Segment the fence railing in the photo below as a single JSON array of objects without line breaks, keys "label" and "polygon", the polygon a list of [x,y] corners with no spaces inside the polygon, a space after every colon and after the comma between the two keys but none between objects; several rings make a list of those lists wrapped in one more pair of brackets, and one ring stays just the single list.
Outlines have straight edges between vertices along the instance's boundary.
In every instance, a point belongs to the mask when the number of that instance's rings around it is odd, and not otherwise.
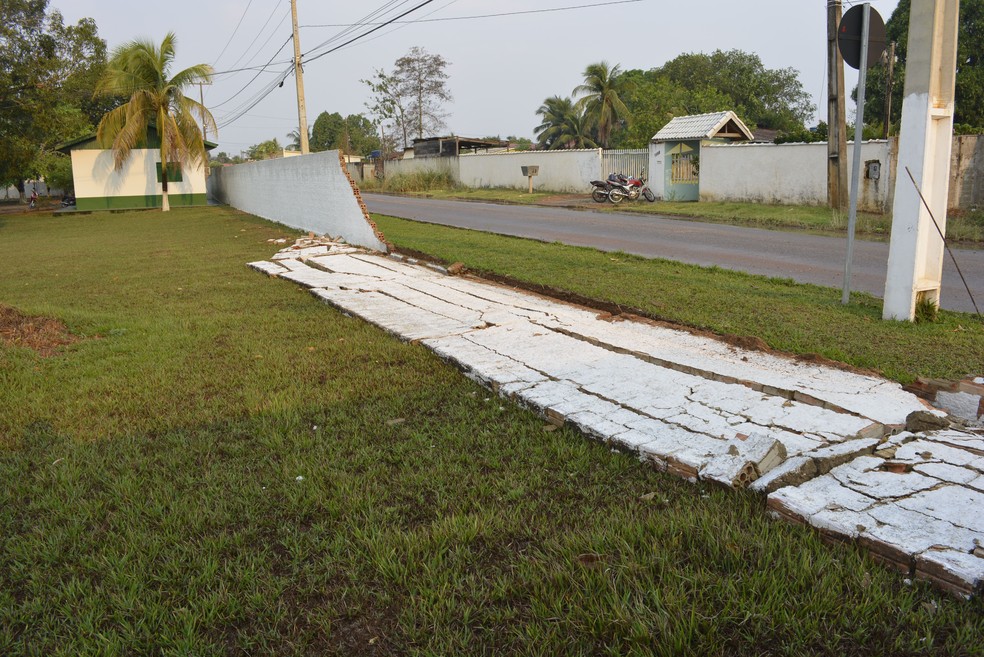
[{"label": "fence railing", "polygon": [[611,173],[616,172],[632,176],[648,175],[648,165],[649,151],[645,149],[614,149],[602,151],[601,162],[601,173],[603,177]]}]

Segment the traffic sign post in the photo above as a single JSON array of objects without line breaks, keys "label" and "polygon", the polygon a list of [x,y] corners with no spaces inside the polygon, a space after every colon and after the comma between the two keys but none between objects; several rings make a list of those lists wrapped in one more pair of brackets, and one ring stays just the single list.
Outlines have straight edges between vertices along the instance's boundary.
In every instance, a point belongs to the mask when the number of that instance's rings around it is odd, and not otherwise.
[{"label": "traffic sign post", "polygon": [[856,226],[859,185],[860,181],[863,138],[866,74],[868,66],[879,60],[886,43],[884,23],[878,13],[870,7],[869,2],[851,8],[843,17],[838,33],[838,46],[846,63],[859,71],[856,118],[854,134],[847,244],[842,295],[841,303],[846,305],[849,301],[850,295],[854,242]]}]

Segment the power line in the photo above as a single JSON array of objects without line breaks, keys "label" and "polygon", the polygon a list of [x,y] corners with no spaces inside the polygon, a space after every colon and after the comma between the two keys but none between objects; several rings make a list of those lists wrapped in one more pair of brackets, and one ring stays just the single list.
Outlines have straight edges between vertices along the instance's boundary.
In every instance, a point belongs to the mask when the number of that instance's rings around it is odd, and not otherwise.
[{"label": "power line", "polygon": [[228,47],[237,33],[249,9],[252,4],[253,0],[250,0],[243,12],[232,34],[220,53],[213,62],[217,64],[226,51]]},{"label": "power line", "polygon": [[401,18],[433,2],[435,0],[424,0],[424,1],[390,20],[378,25],[372,29],[368,31],[356,36],[349,40],[337,46],[308,59],[308,62],[316,60],[326,55],[336,51],[381,29],[386,26],[392,24]]},{"label": "power line", "polygon": [[[385,23],[367,23],[364,25],[387,25],[395,22],[405,24],[425,23],[470,20],[508,16],[530,14],[557,12],[624,4],[642,2],[647,0],[613,0],[608,2],[544,9],[507,12],[480,15],[426,19],[420,19],[408,21],[389,21]],[[309,28],[347,27],[351,25],[345,24],[311,24],[300,27]]]},{"label": "power line", "polygon": [[250,85],[258,78],[260,74],[264,72],[271,64],[274,59],[292,39],[291,35],[282,44],[266,64],[244,85],[230,97],[220,103],[212,105],[213,108],[217,108],[229,102],[238,96]]}]

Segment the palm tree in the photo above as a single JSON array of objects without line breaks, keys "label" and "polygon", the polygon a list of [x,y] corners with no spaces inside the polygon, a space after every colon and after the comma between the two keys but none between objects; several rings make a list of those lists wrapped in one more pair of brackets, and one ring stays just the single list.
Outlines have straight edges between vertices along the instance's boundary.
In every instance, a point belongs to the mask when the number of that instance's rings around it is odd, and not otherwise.
[{"label": "palm tree", "polygon": [[160,142],[162,193],[162,211],[169,211],[167,176],[169,163],[204,164],[207,160],[202,133],[196,120],[199,116],[206,129],[216,135],[217,129],[213,117],[204,105],[184,95],[184,89],[195,82],[210,82],[213,68],[206,64],[191,66],[170,77],[170,68],[175,56],[176,36],[169,32],[159,46],[152,42],[136,40],[123,44],[114,50],[103,74],[96,86],[95,95],[129,97],[127,102],[104,115],[97,128],[97,140],[103,148],[113,148],[115,169],[120,170],[133,149],[147,143],[149,130],[155,129]]},{"label": "palm tree", "polygon": [[543,117],[541,125],[534,129],[534,134],[537,135],[539,144],[548,150],[568,148],[589,148],[596,147],[595,142],[590,138],[587,123],[570,98],[562,98],[557,95],[546,99],[536,113]]},{"label": "palm tree", "polygon": [[584,112],[596,129],[598,140],[604,148],[608,148],[609,138],[613,127],[618,121],[629,117],[629,111],[619,95],[627,90],[625,82],[620,79],[621,70],[619,64],[611,67],[606,61],[588,65],[584,72],[584,83],[575,88],[573,94],[584,94],[577,102],[576,106]]},{"label": "palm tree", "polygon": [[[300,129],[298,128],[288,133],[287,136],[291,141],[288,146],[291,150],[300,151],[301,147]],[[308,127],[308,141],[311,142],[312,136],[312,128]]]}]

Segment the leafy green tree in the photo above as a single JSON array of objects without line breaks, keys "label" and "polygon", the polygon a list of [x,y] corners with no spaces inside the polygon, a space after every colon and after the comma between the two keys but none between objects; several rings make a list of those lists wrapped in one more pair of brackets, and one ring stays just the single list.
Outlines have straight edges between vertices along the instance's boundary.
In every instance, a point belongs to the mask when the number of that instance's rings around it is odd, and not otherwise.
[{"label": "leafy green tree", "polygon": [[[957,68],[955,87],[954,132],[979,132],[984,130],[984,37],[984,0],[961,0],[959,10]],[[887,41],[896,43],[896,62],[893,75],[892,111],[891,122],[896,128],[900,123],[904,91],[905,65],[907,58],[908,32],[911,0],[900,0],[886,24]],[[865,113],[866,121],[870,117],[872,123],[884,120],[884,107],[887,84],[887,63],[881,62],[870,68],[867,74]]]},{"label": "leafy green tree", "polygon": [[731,99],[731,108],[747,122],[755,126],[780,130],[796,130],[803,126],[813,115],[816,109],[802,85],[795,69],[766,69],[757,54],[737,50],[723,51],[717,50],[709,55],[702,53],[688,53],[678,56],[655,71],[690,92],[703,92],[713,90]]},{"label": "leafy green tree", "polygon": [[380,150],[382,145],[374,126],[371,121],[361,114],[353,114],[346,117],[345,122],[348,145],[344,152],[366,156],[374,150]]},{"label": "leafy green tree", "polygon": [[208,64],[193,65],[170,77],[170,68],[175,56],[176,36],[169,31],[159,46],[153,42],[136,40],[123,44],[115,50],[96,88],[96,95],[129,97],[129,101],[104,115],[97,128],[97,139],[100,144],[113,149],[115,169],[120,170],[134,148],[147,144],[149,130],[155,129],[159,141],[162,176],[162,211],[169,211],[167,173],[170,163],[207,163],[207,153],[195,114],[199,116],[210,133],[217,134],[214,118],[203,105],[183,93],[185,88],[199,81],[209,82],[213,71]]},{"label": "leafy green tree", "polygon": [[323,112],[316,118],[312,128],[310,143],[310,150],[313,152],[319,152],[336,148],[340,138],[345,130],[345,120],[338,112],[333,113]]},{"label": "leafy green tree", "polygon": [[249,147],[247,151],[248,160],[259,160],[272,159],[283,156],[283,150],[276,138],[274,138]]},{"label": "leafy green tree", "polygon": [[691,91],[662,75],[655,69],[645,71],[634,69],[621,74],[629,83],[623,97],[631,119],[626,127],[615,132],[609,146],[616,148],[645,148],[652,137],[675,116],[721,111],[730,108],[733,104],[729,97],[714,89],[707,88]]},{"label": "leafy green tree", "polygon": [[4,0],[0,5],[0,184],[15,184],[24,198],[24,179],[50,175],[58,160],[53,149],[61,142],[84,134],[92,129],[92,103],[86,100],[91,97],[92,82],[106,62],[106,44],[98,36],[95,22],[84,18],[74,25],[65,25],[61,13],[47,10],[48,0]]},{"label": "leafy green tree", "polygon": [[628,121],[629,112],[621,98],[629,85],[628,79],[621,77],[619,65],[611,66],[605,61],[588,65],[584,72],[584,82],[575,88],[573,94],[582,96],[575,105],[595,131],[596,141],[607,149],[612,129],[621,121]]}]

